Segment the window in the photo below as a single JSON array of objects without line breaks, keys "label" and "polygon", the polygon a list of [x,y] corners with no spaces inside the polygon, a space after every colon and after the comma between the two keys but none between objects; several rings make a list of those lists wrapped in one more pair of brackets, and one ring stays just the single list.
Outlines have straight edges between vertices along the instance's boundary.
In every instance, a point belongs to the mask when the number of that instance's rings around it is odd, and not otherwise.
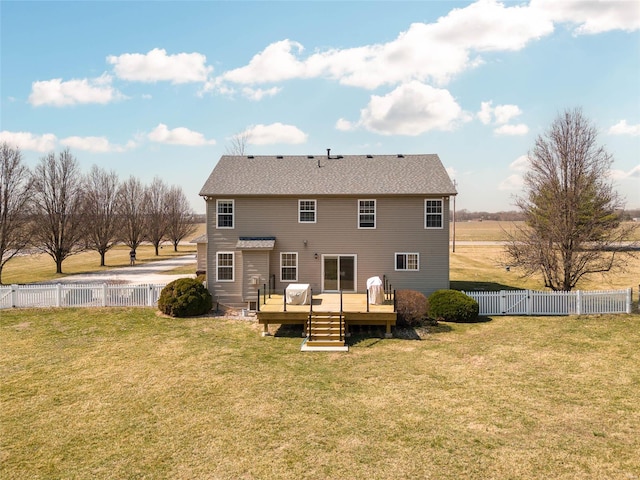
[{"label": "window", "polygon": [[287,252],[282,252],[280,256],[281,270],[281,281],[297,281],[297,253],[295,252],[285,253]]},{"label": "window", "polygon": [[316,200],[299,200],[299,223],[316,223]]},{"label": "window", "polygon": [[359,200],[359,209],[358,228],[369,228],[373,229],[376,228],[376,200]]},{"label": "window", "polygon": [[419,271],[419,253],[395,253],[395,271]]},{"label": "window", "polygon": [[225,228],[234,229],[234,200],[217,200],[217,228]]},{"label": "window", "polygon": [[217,252],[217,281],[221,281],[234,282],[234,252]]},{"label": "window", "polygon": [[443,228],[443,201],[440,199],[436,200],[425,200],[425,229],[434,228]]}]

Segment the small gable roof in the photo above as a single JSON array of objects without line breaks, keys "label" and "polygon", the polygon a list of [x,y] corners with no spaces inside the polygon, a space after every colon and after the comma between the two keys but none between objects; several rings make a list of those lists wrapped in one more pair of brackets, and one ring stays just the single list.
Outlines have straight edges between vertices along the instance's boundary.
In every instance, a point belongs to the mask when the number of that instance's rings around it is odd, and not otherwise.
[{"label": "small gable roof", "polygon": [[206,181],[199,194],[203,196],[258,196],[281,195],[309,196],[320,195],[437,195],[447,196],[458,194],[437,154],[417,155],[340,155],[268,156],[222,156]]}]

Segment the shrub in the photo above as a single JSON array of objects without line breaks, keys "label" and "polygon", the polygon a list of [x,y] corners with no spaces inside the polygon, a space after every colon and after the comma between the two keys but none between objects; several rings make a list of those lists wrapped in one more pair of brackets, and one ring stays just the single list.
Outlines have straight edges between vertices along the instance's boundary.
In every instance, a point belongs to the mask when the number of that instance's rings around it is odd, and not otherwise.
[{"label": "shrub", "polygon": [[455,290],[439,290],[431,294],[428,300],[428,315],[432,318],[442,321],[455,322],[473,322],[477,321],[479,312],[479,305],[474,299],[459,291]]},{"label": "shrub", "polygon": [[425,295],[419,292],[411,290],[397,290],[396,295],[397,321],[397,326],[410,326],[412,327],[421,325],[427,318],[427,299]]},{"label": "shrub", "polygon": [[202,283],[195,279],[189,278],[182,278],[171,282],[165,286],[161,292],[158,302],[158,306],[159,310],[168,315],[175,317],[186,317],[200,315],[206,313],[212,309],[212,297]]}]

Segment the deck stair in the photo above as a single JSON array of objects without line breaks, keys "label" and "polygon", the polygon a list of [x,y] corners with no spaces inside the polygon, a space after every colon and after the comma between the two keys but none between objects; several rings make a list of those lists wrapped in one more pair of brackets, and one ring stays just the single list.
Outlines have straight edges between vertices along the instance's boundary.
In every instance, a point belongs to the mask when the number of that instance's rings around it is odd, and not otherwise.
[{"label": "deck stair", "polygon": [[339,312],[311,312],[307,325],[307,336],[302,346],[302,351],[344,351],[348,350],[345,340],[345,324],[343,315]]}]

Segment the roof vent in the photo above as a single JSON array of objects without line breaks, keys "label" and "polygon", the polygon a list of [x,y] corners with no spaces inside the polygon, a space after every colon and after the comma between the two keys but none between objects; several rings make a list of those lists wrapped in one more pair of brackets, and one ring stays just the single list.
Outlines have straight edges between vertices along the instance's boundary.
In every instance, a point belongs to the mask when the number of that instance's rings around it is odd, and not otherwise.
[{"label": "roof vent", "polygon": [[404,155],[402,154],[397,154],[397,158],[404,158]]},{"label": "roof vent", "polygon": [[327,148],[327,157],[328,159],[332,158],[330,157],[330,153],[331,149],[329,148]]},{"label": "roof vent", "polygon": [[252,159],[256,158],[252,155],[247,156],[248,159]]},{"label": "roof vent", "polygon": [[335,158],[340,159],[345,158],[341,155],[339,155]]},{"label": "roof vent", "polygon": [[283,159],[283,156],[281,155],[276,156],[277,159]]},{"label": "roof vent", "polygon": [[307,157],[308,159],[312,159],[315,157],[312,155],[308,155]]},{"label": "roof vent", "polygon": [[372,159],[373,157],[373,155],[366,155],[366,158]]}]

